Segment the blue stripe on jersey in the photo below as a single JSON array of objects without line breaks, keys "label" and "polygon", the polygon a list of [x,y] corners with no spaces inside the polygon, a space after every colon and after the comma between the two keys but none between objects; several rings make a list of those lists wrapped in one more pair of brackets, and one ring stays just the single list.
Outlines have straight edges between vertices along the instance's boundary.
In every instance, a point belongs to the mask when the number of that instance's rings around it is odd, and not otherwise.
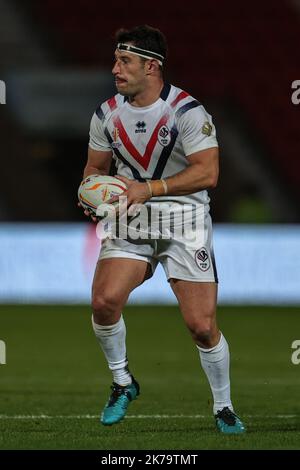
[{"label": "blue stripe on jersey", "polygon": [[165,83],[160,95],[160,98],[165,101],[167,100],[171,87],[171,85],[167,83]]},{"label": "blue stripe on jersey", "polygon": [[168,160],[175,144],[178,133],[177,127],[174,125],[171,130],[171,140],[170,142],[162,151],[155,169],[151,179],[160,179]]},{"label": "blue stripe on jersey", "polygon": [[[139,181],[146,181],[144,177],[143,179],[137,169],[130,164],[122,155],[118,149],[114,148],[113,147],[113,151],[117,157],[118,158],[127,166],[131,169],[134,179],[135,179]],[[105,134],[110,144],[112,144],[113,140],[107,128],[105,128]]]},{"label": "blue stripe on jersey", "polygon": [[96,110],[95,112],[98,117],[101,121],[104,121],[105,116],[102,110],[101,105],[99,105]]},{"label": "blue stripe on jersey", "polygon": [[183,114],[191,109],[195,108],[196,107],[201,106],[201,102],[200,104],[197,100],[194,100],[186,104],[177,110],[175,114],[176,116],[176,118],[180,118]]}]

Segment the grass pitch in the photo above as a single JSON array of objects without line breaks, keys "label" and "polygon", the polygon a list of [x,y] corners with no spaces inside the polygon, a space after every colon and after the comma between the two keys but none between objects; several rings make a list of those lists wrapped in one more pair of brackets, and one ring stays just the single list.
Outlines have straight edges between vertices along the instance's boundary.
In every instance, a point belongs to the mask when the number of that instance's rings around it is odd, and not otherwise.
[{"label": "grass pitch", "polygon": [[131,369],[141,386],[141,396],[129,407],[128,418],[114,427],[104,427],[99,422],[98,416],[110,392],[111,376],[106,367],[102,353],[91,328],[89,307],[75,306],[0,306],[0,339],[5,341],[7,349],[7,365],[0,365],[0,449],[96,449],[100,450],[131,449],[179,449],[300,449],[300,407],[299,403],[300,377],[300,365],[293,365],[291,360],[293,340],[300,339],[300,308],[218,308],[219,324],[230,345],[232,394],[235,409],[246,424],[248,433],[238,436],[224,436],[217,433],[211,411],[212,405],[209,387],[200,365],[198,355],[176,307],[127,307],[124,314],[127,326],[128,353]]}]

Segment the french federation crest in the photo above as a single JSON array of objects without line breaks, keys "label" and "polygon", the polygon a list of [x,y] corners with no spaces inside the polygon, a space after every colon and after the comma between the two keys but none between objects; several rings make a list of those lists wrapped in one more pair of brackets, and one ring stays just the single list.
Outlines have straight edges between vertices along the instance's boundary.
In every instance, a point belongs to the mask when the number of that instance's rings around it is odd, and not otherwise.
[{"label": "french federation crest", "polygon": [[166,125],[162,125],[164,126],[161,126],[158,132],[158,140],[161,145],[165,147],[165,146],[169,145],[169,144],[171,140],[171,133],[169,129]]},{"label": "french federation crest", "polygon": [[204,247],[203,247],[196,251],[195,255],[195,259],[196,263],[200,270],[204,272],[208,270],[210,267],[210,257],[206,248]]}]

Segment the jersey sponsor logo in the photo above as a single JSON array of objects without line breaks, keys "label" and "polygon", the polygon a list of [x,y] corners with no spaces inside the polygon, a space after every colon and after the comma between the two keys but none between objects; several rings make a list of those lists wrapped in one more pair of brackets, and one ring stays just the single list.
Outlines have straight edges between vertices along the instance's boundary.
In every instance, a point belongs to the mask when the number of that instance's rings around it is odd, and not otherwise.
[{"label": "jersey sponsor logo", "polygon": [[210,136],[212,132],[212,127],[211,125],[207,120],[203,125],[201,129],[202,134],[209,136]]},{"label": "jersey sponsor logo", "polygon": [[195,259],[196,263],[200,270],[204,272],[208,270],[210,267],[210,258],[206,248],[204,247],[203,247],[196,251],[195,255]]},{"label": "jersey sponsor logo", "polygon": [[135,133],[146,133],[146,123],[143,121],[138,121],[135,126],[136,126]]},{"label": "jersey sponsor logo", "polygon": [[169,145],[169,144],[171,140],[171,135],[170,131],[166,125],[162,125],[164,126],[161,126],[158,132],[158,140],[161,145],[165,147],[165,146]]}]

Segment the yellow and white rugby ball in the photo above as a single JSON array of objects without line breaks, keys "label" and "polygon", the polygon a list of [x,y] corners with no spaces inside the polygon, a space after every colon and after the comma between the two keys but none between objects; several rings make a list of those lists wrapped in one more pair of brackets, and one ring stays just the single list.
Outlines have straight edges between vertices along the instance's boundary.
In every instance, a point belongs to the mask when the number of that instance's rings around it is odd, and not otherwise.
[{"label": "yellow and white rugby ball", "polygon": [[104,203],[114,196],[122,194],[127,188],[126,184],[120,180],[116,178],[111,176],[101,175],[90,175],[83,180],[80,185],[78,191],[78,197],[79,201],[84,208],[84,209],[88,209],[91,213],[96,214],[97,209],[99,205]]}]

